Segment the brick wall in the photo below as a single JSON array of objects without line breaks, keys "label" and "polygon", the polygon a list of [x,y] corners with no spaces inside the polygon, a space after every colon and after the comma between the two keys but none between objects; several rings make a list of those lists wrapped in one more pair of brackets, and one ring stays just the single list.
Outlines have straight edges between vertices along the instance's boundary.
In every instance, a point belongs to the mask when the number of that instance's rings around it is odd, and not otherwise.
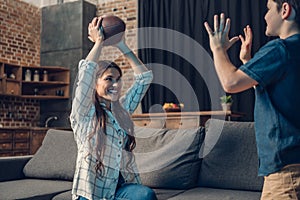
[{"label": "brick wall", "polygon": [[40,16],[41,18],[40,10],[36,7],[18,0],[0,0],[0,61],[2,62],[15,64],[20,65],[31,65],[40,66]]},{"label": "brick wall", "polygon": [[[11,63],[11,64],[27,66],[40,66],[40,30],[41,10],[33,5],[17,0],[0,0],[0,62]],[[0,124],[13,127],[24,126],[36,126],[39,124],[40,112],[39,100],[23,99],[15,97],[0,96]],[[136,34],[134,30],[137,26],[137,0],[98,0],[97,11],[97,15],[110,14],[116,15],[124,20],[126,24],[126,41],[129,47],[137,54],[137,41]],[[124,74],[123,79],[123,93],[132,84],[133,78],[132,76],[133,72],[127,61],[115,47],[105,47],[101,58],[115,61],[122,69]]]},{"label": "brick wall", "polygon": [[37,126],[39,125],[40,111],[39,101],[31,99],[24,99],[16,97],[1,96],[0,101],[0,124],[5,127],[32,127]]},{"label": "brick wall", "polygon": [[[121,18],[126,24],[125,40],[130,48],[137,54],[137,35],[135,30],[137,27],[137,0],[105,0],[107,1],[100,0],[97,6],[97,16],[105,15],[115,15]],[[130,66],[125,57],[121,55],[119,50],[114,47],[105,47],[103,50],[102,56],[101,58],[114,61],[122,68],[124,74],[122,79],[123,81],[123,92],[127,90],[132,83],[133,79],[133,72]]]},{"label": "brick wall", "polygon": [[[41,19],[40,9],[36,7],[18,0],[0,0],[0,62],[8,63],[16,65],[29,66],[40,66],[40,17]],[[23,99],[16,97],[0,96],[0,124],[6,126],[17,127],[24,126],[22,127],[36,126],[38,122],[40,112],[39,101],[28,99]]]}]

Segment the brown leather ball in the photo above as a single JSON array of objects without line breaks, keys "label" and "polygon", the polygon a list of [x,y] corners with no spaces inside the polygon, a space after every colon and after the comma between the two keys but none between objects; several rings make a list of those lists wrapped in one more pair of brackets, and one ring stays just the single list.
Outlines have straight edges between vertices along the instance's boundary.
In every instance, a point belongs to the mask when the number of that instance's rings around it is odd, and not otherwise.
[{"label": "brown leather ball", "polygon": [[112,16],[103,16],[102,21],[100,28],[102,30],[104,37],[104,45],[109,46],[109,45],[113,45],[119,42],[122,38],[124,34],[126,27],[126,25],[124,21],[118,17],[116,16],[110,15]]}]

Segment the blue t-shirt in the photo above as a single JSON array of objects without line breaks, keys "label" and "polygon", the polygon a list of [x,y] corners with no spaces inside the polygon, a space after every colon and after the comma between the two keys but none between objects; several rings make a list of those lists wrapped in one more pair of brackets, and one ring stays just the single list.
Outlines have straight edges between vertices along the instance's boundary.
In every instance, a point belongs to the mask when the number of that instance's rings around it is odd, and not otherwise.
[{"label": "blue t-shirt", "polygon": [[258,82],[255,90],[256,96],[254,115],[256,137],[258,150],[259,164],[259,175],[264,176],[278,171],[284,166],[290,164],[300,163],[300,52],[300,34],[296,34],[285,39],[276,39],[269,42],[260,49],[250,61],[240,67],[241,70]]}]

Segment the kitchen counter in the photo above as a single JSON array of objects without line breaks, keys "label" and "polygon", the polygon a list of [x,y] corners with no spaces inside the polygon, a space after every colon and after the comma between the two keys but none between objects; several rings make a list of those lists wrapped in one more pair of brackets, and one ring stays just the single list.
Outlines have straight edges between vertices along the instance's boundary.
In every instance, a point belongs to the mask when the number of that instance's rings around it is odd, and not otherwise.
[{"label": "kitchen counter", "polygon": [[204,126],[207,120],[211,118],[215,118],[222,119],[230,121],[233,118],[237,118],[242,117],[246,114],[240,112],[230,111],[225,111],[219,110],[217,111],[209,111],[187,112],[171,112],[153,113],[133,114],[132,117],[134,124],[138,126],[145,126],[153,128],[194,128],[200,126],[198,125]]}]

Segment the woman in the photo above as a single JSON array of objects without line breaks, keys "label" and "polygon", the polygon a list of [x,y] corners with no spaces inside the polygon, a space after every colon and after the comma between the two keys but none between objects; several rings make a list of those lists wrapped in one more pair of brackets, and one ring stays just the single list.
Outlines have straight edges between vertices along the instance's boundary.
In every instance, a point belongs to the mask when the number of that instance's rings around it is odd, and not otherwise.
[{"label": "woman", "polygon": [[102,17],[95,17],[88,26],[89,39],[95,43],[85,60],[80,60],[72,107],[72,111],[70,116],[71,124],[77,144],[78,150],[77,160],[72,192],[74,199],[104,199],[153,200],[157,199],[154,192],[149,188],[140,184],[140,179],[138,175],[136,169],[132,152],[135,146],[135,138],[133,132],[133,123],[131,120],[130,115],[136,108],[151,83],[153,75],[126,45],[123,39],[116,45],[128,60],[135,74],[136,81],[123,97],[120,97],[122,84],[121,79],[122,75],[122,71],[115,63],[107,61],[102,61],[98,62],[103,44],[103,40],[102,33],[98,30],[102,20]]}]

